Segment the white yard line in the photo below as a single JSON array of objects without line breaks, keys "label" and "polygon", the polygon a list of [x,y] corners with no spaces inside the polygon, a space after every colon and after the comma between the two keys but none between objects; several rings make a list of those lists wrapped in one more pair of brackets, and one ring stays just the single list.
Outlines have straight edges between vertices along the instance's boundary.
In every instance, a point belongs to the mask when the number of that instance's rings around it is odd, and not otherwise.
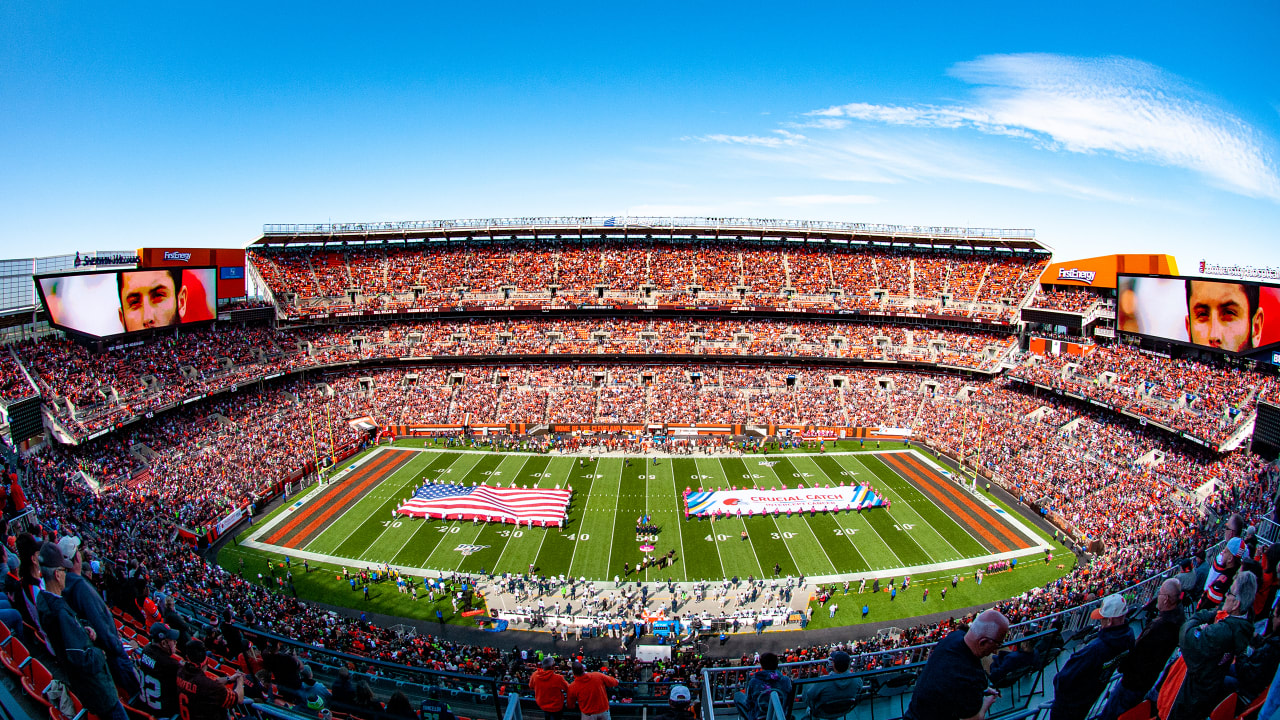
[{"label": "white yard line", "polygon": [[[402,544],[389,558],[395,559],[399,554],[417,534],[420,529],[420,527],[411,532]],[[457,461],[459,456],[455,456],[448,467],[452,467]],[[420,520],[425,526],[426,522],[427,522],[425,518]],[[429,466],[426,470],[430,470]]]},{"label": "white yard line", "polygon": [[[946,509],[936,503],[934,503],[940,510],[950,518],[976,542],[980,547],[987,547],[967,526],[967,522],[963,516],[953,517],[948,513]],[[924,488],[918,486],[903,473],[886,463],[885,465],[886,469],[895,474],[905,482],[914,487],[924,495],[928,499],[933,502]],[[862,461],[858,461],[861,466]]]},{"label": "white yard line", "polygon": [[[493,572],[496,574],[500,574],[499,568],[502,567],[502,562],[505,557],[507,551],[511,548],[512,544],[511,540],[516,539],[508,535],[508,541],[504,546],[498,558],[494,563]],[[539,479],[538,485],[541,486],[545,483],[551,483],[551,478],[543,477]],[[542,471],[544,475],[548,474],[547,469],[551,467],[551,463],[554,459],[548,458],[548,463]],[[545,540],[545,532],[542,539]],[[541,547],[541,542],[539,545],[539,552]],[[550,484],[545,487],[551,487]],[[519,529],[518,525],[515,529]]]},{"label": "white yard line", "polygon": [[674,463],[668,463],[666,467],[668,468],[672,481],[672,487],[675,492],[676,512],[676,526],[680,551],[680,560],[682,573],[686,581],[688,580],[687,563],[687,552],[683,538],[683,534],[682,527],[686,520],[683,507],[683,496],[681,492],[678,488],[678,482],[675,476]]},{"label": "white yard line", "polygon": [[[764,573],[763,567],[760,563],[759,555],[750,536],[749,531],[747,534],[747,541],[751,549],[751,555],[755,562],[762,578]],[[720,473],[732,487],[732,481],[728,476],[722,464],[720,467]],[[740,517],[737,524],[741,525],[743,531],[746,530],[745,524]],[[705,459],[709,460],[714,458],[695,458],[695,468],[699,459]],[[699,467],[699,475],[704,474]],[[718,550],[718,541],[717,539],[717,552]],[[723,569],[723,561],[722,563],[722,571]],[[716,464],[719,464],[718,459]]]},{"label": "white yard line", "polygon": [[[950,547],[954,554],[954,559],[959,559],[964,557],[964,553],[960,552],[950,541],[945,534],[924,519],[922,515],[913,506],[910,502],[905,500],[903,496],[895,490],[886,485],[882,490],[886,495],[891,493],[894,499],[898,501],[900,506],[916,516],[919,525],[927,527],[947,545]],[[877,477],[858,458],[852,458],[858,465],[874,477]],[[932,561],[938,561],[938,559],[933,557],[929,550],[924,547],[924,545],[917,541],[917,545],[927,554]],[[901,473],[897,473],[892,468],[887,465],[885,467],[901,477]],[[939,507],[934,503],[925,495],[926,502],[930,502],[935,507]],[[888,508],[890,516],[894,517],[893,508]],[[901,478],[911,484],[906,477]],[[916,489],[924,495],[923,491],[919,488]],[[945,510],[938,508],[946,515]],[[950,515],[946,516],[950,519]]]},{"label": "white yard line", "polygon": [[[835,564],[818,537],[816,532],[801,513],[803,524],[813,540],[822,552],[833,572],[838,572],[839,568]],[[770,515],[778,535],[778,539],[784,544],[798,573],[803,576],[808,576],[809,573],[804,572],[791,549],[775,516]],[[767,465],[763,467],[772,474],[780,485],[785,485],[785,481],[777,473],[773,465]],[[760,484],[753,477],[752,481],[756,487],[761,489]],[[788,462],[794,468],[794,463]]]},{"label": "white yard line", "polygon": [[[365,552],[361,554],[359,561],[365,561],[367,555],[369,550],[377,546],[386,533],[392,529],[391,523],[388,523],[378,537],[368,545]],[[334,548],[340,548],[371,519],[375,519],[370,515],[343,538]],[[356,502],[347,512],[353,511],[358,504],[364,499],[369,498],[382,499],[382,496],[376,496],[370,493]],[[427,466],[415,474],[413,480],[416,484],[417,479],[429,470],[430,464],[429,460]],[[382,481],[378,486],[380,488],[389,481],[393,479],[401,471],[398,470],[387,478]],[[408,463],[402,467],[401,470],[409,467]],[[338,521],[335,521],[328,526],[331,527]],[[393,517],[399,519],[398,514]],[[348,514],[344,511],[343,515]],[[412,463],[413,459],[408,462]],[[321,536],[325,533],[322,531]]]},{"label": "white yard line", "polygon": [[[574,534],[575,538],[573,541],[573,550],[571,557],[570,565],[567,571],[567,576],[572,576],[578,547],[582,544],[581,537],[581,528]],[[614,523],[616,523],[616,516],[617,496],[620,496],[620,487],[622,479],[622,475],[625,468],[625,462],[619,462],[619,473],[618,482],[619,492],[615,492],[615,500]],[[588,502],[584,504],[584,522],[589,502],[589,497]],[[593,478],[592,481],[593,495],[597,479],[599,478]],[[598,471],[600,462],[596,462],[596,467]],[[593,472],[593,474],[601,474],[597,472]],[[610,549],[611,547],[611,538],[610,540]],[[611,523],[611,528],[614,526]]]}]

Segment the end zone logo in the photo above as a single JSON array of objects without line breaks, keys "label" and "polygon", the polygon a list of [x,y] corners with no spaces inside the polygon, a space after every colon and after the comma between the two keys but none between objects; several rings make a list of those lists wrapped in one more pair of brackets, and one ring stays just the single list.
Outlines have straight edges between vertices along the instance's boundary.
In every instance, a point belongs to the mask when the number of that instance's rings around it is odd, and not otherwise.
[{"label": "end zone logo", "polygon": [[1085,271],[1074,269],[1060,268],[1058,274],[1058,279],[1063,280],[1070,280],[1083,282],[1091,285],[1096,275],[1095,271]]},{"label": "end zone logo", "polygon": [[190,253],[169,251],[165,251],[163,255],[163,260],[170,261],[189,262],[191,255]]}]

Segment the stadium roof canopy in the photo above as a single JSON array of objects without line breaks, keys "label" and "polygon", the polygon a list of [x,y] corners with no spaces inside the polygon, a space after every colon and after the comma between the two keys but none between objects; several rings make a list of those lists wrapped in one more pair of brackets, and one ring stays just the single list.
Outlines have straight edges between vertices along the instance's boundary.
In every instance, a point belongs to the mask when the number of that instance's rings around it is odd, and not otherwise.
[{"label": "stadium roof canopy", "polygon": [[955,227],[926,227],[816,221],[681,217],[534,217],[461,220],[379,222],[371,223],[265,224],[263,236],[250,245],[250,249],[281,248],[291,246],[341,245],[354,246],[412,241],[496,240],[500,241],[560,238],[566,240],[638,240],[642,239],[707,240],[850,244],[890,248],[996,250],[1011,252],[1051,252],[1051,248],[1035,239],[1034,230]]}]

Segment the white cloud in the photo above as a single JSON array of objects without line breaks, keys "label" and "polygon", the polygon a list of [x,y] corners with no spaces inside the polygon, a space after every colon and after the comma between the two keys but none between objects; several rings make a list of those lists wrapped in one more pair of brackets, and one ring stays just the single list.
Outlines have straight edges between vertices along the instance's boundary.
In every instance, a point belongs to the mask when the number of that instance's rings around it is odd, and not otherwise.
[{"label": "white cloud", "polygon": [[1202,174],[1219,186],[1246,196],[1280,200],[1280,182],[1274,158],[1267,149],[1275,144],[1237,117],[1196,92],[1178,78],[1150,64],[1127,58],[1086,59],[1045,54],[989,55],[954,65],[949,74],[976,86],[973,102],[965,104],[904,106],[851,103],[808,112],[813,122],[802,127],[836,127],[840,120],[896,126],[954,129],[971,127],[983,133],[1032,139],[1047,148],[1075,153],[1110,153],[1125,159],[1188,169]]},{"label": "white cloud", "polygon": [[712,134],[695,138],[701,141],[728,144],[766,147],[775,148],[798,145],[805,140],[805,136],[781,129],[773,130],[775,136]]}]

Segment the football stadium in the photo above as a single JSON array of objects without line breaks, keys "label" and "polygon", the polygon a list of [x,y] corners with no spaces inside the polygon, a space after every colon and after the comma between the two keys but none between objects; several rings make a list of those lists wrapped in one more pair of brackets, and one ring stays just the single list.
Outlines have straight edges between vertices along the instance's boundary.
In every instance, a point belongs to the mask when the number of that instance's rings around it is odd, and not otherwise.
[{"label": "football stadium", "polygon": [[9,261],[5,286],[24,287],[32,307],[6,316],[14,332],[0,357],[9,570],[0,655],[27,710],[58,717],[451,718],[716,718],[1258,717],[1279,665],[1278,399],[1280,285],[1182,273],[1172,254],[1121,253],[1083,259],[1049,248],[1030,230],[693,217],[541,217],[501,219],[268,226],[243,249],[157,247]]}]

